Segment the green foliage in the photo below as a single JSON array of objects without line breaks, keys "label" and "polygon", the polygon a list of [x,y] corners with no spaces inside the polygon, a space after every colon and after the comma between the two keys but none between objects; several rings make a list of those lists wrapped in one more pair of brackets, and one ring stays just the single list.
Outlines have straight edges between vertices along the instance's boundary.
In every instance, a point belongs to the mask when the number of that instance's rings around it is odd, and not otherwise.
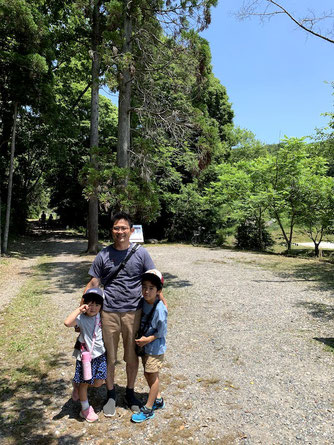
[{"label": "green foliage", "polygon": [[261,251],[273,246],[274,242],[269,233],[266,229],[263,221],[260,222],[255,219],[248,219],[240,223],[237,228],[236,236],[236,247],[242,249],[255,250],[259,250]]},{"label": "green foliage", "polygon": [[[229,164],[220,164],[216,169],[217,177],[206,190],[206,199],[210,200],[216,207],[222,221],[227,221],[229,218],[242,224],[238,236],[242,241],[238,241],[238,245],[254,245],[253,238],[253,233],[257,233],[258,246],[266,246],[267,242],[264,227],[264,222],[269,219],[275,218],[279,226],[288,249],[291,248],[295,224],[301,225],[315,243],[322,239],[323,235],[331,230],[333,223],[332,212],[333,178],[328,176],[328,163],[326,159],[319,155],[319,147],[312,144],[307,144],[304,139],[286,138],[276,147],[262,146],[246,132],[242,134],[247,137],[242,139],[238,148],[232,153]],[[245,226],[245,220],[252,223]]]},{"label": "green foliage", "polygon": [[235,127],[231,132],[230,137],[232,148],[230,157],[229,161],[233,163],[244,160],[254,160],[260,157],[265,156],[268,152],[267,147],[257,140],[254,134],[250,131],[239,127]]},{"label": "green foliage", "polygon": [[[161,210],[161,216],[158,222],[162,227],[168,228],[169,239],[190,239],[193,231],[200,225],[216,229],[215,223],[210,216],[210,221],[202,222],[207,216],[199,217],[193,214],[193,209],[207,208],[207,204],[201,203],[204,188],[215,174],[211,166],[227,157],[229,146],[227,135],[230,130],[226,128],[231,126],[233,114],[225,89],[212,74],[211,57],[208,42],[192,32],[182,34],[182,39],[176,42],[172,39],[162,39],[163,47],[152,47],[152,54],[156,56],[155,63],[157,68],[147,75],[144,68],[136,77],[134,86],[136,115],[133,119],[133,128],[137,128],[133,140],[134,153],[131,157],[131,165],[139,168],[143,177],[154,179],[158,187]],[[187,211],[191,212],[188,218],[181,215],[187,215]]]},{"label": "green foliage", "polygon": [[[100,96],[99,121],[99,146],[89,150],[91,46],[91,7],[83,2],[57,2],[14,0],[7,2],[0,0],[0,49],[1,53],[0,96],[2,108],[1,121],[3,125],[0,165],[4,174],[1,179],[2,194],[6,191],[9,155],[8,145],[12,124],[12,104],[17,98],[20,102],[18,124],[13,196],[15,220],[24,221],[28,215],[37,215],[50,195],[49,206],[55,209],[62,222],[67,225],[84,226],[87,213],[87,199],[92,192],[97,193],[102,213],[119,208],[127,210],[138,220],[148,223],[156,222],[165,229],[172,223],[185,239],[209,216],[209,225],[213,223],[214,214],[202,198],[204,189],[215,174],[214,164],[227,158],[230,148],[230,138],[233,114],[225,89],[212,74],[210,49],[208,43],[195,32],[195,28],[203,28],[210,23],[210,8],[216,1],[157,3],[133,1],[130,5],[133,22],[132,50],[124,52],[124,2],[114,0],[101,3],[100,18],[101,84],[107,83],[113,91],[119,90],[121,72],[130,67],[133,87],[131,118],[131,151],[128,171],[116,168],[117,110],[108,99]],[[187,203],[191,218],[186,230],[181,228],[181,202]],[[199,205],[203,208],[203,217],[193,217],[192,209]],[[91,155],[98,159],[97,164],[91,164]],[[163,16],[166,20],[163,28],[159,21]]]},{"label": "green foliage", "polygon": [[203,226],[208,232],[215,232],[214,223],[210,208],[205,201],[200,192],[197,186],[197,181],[195,180],[194,182],[181,186],[180,192],[176,193],[165,193],[164,200],[167,215],[166,234],[169,240],[174,241],[186,240],[190,241],[194,231]]},{"label": "green foliage", "polygon": [[326,234],[333,233],[334,227],[334,217],[333,213],[334,205],[334,177],[322,175],[326,172],[327,165],[323,159],[322,169],[319,165],[317,174],[311,171],[307,171],[301,181],[301,185],[303,194],[302,211],[298,219],[299,223],[315,244],[316,255],[318,255],[318,245]]}]

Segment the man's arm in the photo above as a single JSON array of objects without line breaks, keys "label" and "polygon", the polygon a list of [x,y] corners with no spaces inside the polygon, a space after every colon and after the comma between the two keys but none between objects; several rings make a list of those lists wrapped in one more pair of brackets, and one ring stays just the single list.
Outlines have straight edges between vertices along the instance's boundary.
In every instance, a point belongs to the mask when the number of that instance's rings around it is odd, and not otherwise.
[{"label": "man's arm", "polygon": [[163,303],[166,307],[168,309],[167,301],[166,300],[162,293],[162,290],[159,295],[159,298]]},{"label": "man's arm", "polygon": [[[144,261],[143,273],[146,273],[144,272],[151,269],[155,269],[155,266],[153,261],[150,255],[146,249],[143,251],[145,252]],[[163,295],[162,290],[159,293],[159,298],[163,303],[166,307],[168,309],[167,301]]]},{"label": "man's arm", "polygon": [[101,280],[98,278],[92,277],[91,279],[86,286],[84,290],[83,294],[85,294],[87,290],[91,288],[95,288],[99,287]]},{"label": "man's arm", "polygon": [[[100,283],[100,279],[98,278],[92,277],[91,279],[86,286],[83,292],[83,295],[85,294],[87,290],[91,288],[95,288],[99,287]],[[80,306],[84,304],[84,302],[83,297],[82,297],[80,301]],[[76,332],[80,332],[79,330]]]}]

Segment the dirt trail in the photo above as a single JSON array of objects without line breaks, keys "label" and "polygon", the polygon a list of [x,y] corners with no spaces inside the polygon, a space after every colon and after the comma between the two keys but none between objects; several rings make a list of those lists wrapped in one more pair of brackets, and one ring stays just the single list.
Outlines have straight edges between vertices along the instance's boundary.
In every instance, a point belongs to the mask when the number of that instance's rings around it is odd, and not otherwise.
[{"label": "dirt trail", "polygon": [[[107,419],[100,412],[99,423],[91,425],[78,418],[79,407],[70,400],[70,383],[74,368],[71,352],[75,333],[62,326],[63,319],[78,303],[93,256],[82,255],[87,242],[80,239],[53,237],[36,243],[32,254],[20,263],[22,275],[27,276],[29,264],[33,264],[40,253],[46,254],[48,295],[59,310],[54,315],[59,321],[59,343],[61,347],[55,368],[48,376],[49,393],[46,387],[41,395],[49,394],[49,403],[43,406],[39,424],[32,426],[28,443],[67,444],[121,444],[125,443],[156,444],[194,443],[283,445],[288,444],[331,444],[333,432],[333,351],[324,349],[324,344],[332,345],[333,290],[299,278],[276,275],[257,266],[264,256],[226,250],[177,245],[156,245],[148,247],[157,267],[164,273],[166,285],[165,292],[169,302],[168,350],[162,377],[162,387],[166,402],[166,409],[156,414],[156,418],[142,425],[130,424],[130,414],[123,402],[125,378],[123,361],[117,365],[118,408],[115,418]],[[91,393],[90,401],[99,411],[102,407],[106,389],[102,388]],[[136,386],[139,396],[145,401],[147,389],[140,369]],[[17,292],[22,283],[17,282]]]},{"label": "dirt trail", "polygon": [[[34,231],[34,236],[22,238],[15,241],[11,247],[10,257],[4,257],[0,258],[1,262],[0,289],[1,312],[19,292],[24,284],[34,273],[34,268],[43,256],[50,256],[52,263],[63,262],[63,254],[68,261],[70,270],[72,264],[83,261],[79,255],[85,250],[87,243],[85,240],[66,236],[66,232],[58,231],[49,232],[43,231]],[[68,270],[65,274],[71,272]]]}]

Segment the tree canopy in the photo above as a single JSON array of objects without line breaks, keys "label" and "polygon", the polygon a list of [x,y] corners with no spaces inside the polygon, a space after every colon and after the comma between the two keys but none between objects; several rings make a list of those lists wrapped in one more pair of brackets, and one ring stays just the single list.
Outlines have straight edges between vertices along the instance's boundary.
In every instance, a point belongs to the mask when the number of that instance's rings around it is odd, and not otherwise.
[{"label": "tree canopy", "polygon": [[[88,229],[88,250],[97,250],[98,230],[108,228],[104,222],[111,211],[124,210],[144,226],[150,237],[188,241],[199,227],[216,236],[232,229],[242,237],[252,232],[258,249],[271,246],[266,227],[269,221],[276,220],[286,245],[290,250],[296,225],[304,230],[317,246],[322,238],[332,230],[332,198],[334,169],[333,132],[319,130],[313,141],[290,138],[272,146],[263,145],[250,131],[233,126],[234,113],[226,89],[213,74],[209,43],[198,33],[210,24],[212,8],[216,0],[182,1],[91,1],[47,2],[43,0],[0,0],[0,149],[0,166],[3,173],[0,178],[0,230],[6,217],[5,232],[9,229],[24,232],[28,217],[38,217],[42,209],[57,213],[59,224]],[[245,13],[269,18],[280,11],[260,7],[275,7],[290,16],[278,2],[260,1],[249,3]],[[102,92],[103,86],[119,97],[117,108]],[[315,31],[315,22],[305,20],[299,22]],[[333,129],[333,114],[329,127]]]}]

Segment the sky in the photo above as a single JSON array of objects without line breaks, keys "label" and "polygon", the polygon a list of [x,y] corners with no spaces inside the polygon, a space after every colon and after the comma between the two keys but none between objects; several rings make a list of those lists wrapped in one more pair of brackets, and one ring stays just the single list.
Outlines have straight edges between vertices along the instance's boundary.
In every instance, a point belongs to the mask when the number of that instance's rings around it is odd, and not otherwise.
[{"label": "sky", "polygon": [[[259,140],[265,143],[276,143],[285,136],[292,137],[300,137],[312,135],[316,127],[322,128],[328,125],[329,118],[320,114],[333,111],[333,90],[331,83],[334,79],[334,44],[312,36],[299,28],[286,15],[278,15],[262,24],[256,17],[240,22],[233,14],[242,6],[242,0],[219,0],[218,6],[212,9],[212,23],[201,35],[209,41],[212,55],[213,73],[226,88],[235,115],[234,124],[252,131]],[[313,7],[319,12],[333,8],[333,0],[281,0],[282,4],[299,17]]]}]

